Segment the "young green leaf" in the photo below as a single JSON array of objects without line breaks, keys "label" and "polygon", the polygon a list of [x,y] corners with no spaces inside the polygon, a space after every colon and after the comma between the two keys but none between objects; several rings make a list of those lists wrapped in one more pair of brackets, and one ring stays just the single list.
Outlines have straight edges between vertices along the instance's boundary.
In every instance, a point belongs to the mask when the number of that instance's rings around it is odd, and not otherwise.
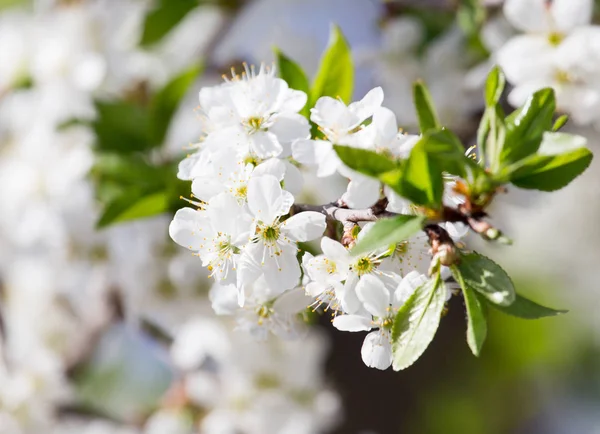
[{"label": "young green leaf", "polygon": [[524,319],[537,319],[564,314],[568,312],[568,310],[557,310],[540,305],[518,294],[517,294],[514,302],[508,306],[501,306],[493,303],[489,303],[495,308],[506,314]]},{"label": "young green leaf", "polygon": [[593,156],[591,152],[586,146],[586,141],[585,137],[561,133],[546,133],[538,154],[532,156],[515,165],[517,167],[509,169],[509,179],[515,185],[521,188],[545,191],[554,191],[566,186],[587,169],[592,160]]},{"label": "young green leaf", "polygon": [[426,217],[411,215],[400,215],[392,218],[388,218],[377,221],[374,225],[356,245],[351,252],[355,256],[381,247],[385,247],[405,241],[422,229]]},{"label": "young green leaf", "polygon": [[182,99],[203,69],[201,64],[195,64],[185,70],[170,81],[154,95],[150,102],[151,132],[154,141],[159,144],[163,143],[172,118]]},{"label": "young green leaf", "polygon": [[97,149],[101,151],[115,151],[123,154],[132,152],[149,150],[161,144],[153,141],[149,133],[151,121],[148,111],[143,107],[131,103],[123,102],[107,102],[97,101],[96,106],[97,116],[93,123],[93,128],[97,138]]},{"label": "young green leaf", "polygon": [[413,84],[413,97],[420,128],[421,132],[424,133],[431,129],[440,128],[440,123],[430,94],[424,82],[418,81]]},{"label": "young green leaf", "polygon": [[158,42],[168,33],[190,12],[199,5],[198,0],[159,0],[155,8],[149,12],[145,19],[144,24],[142,37],[140,43],[143,46],[148,46]]},{"label": "young green leaf", "polygon": [[438,274],[416,289],[412,295],[400,309],[395,318],[392,331],[393,369],[396,371],[404,369],[413,364],[422,354],[430,344],[438,328],[446,297],[446,288]]},{"label": "young green leaf", "polygon": [[552,128],[552,131],[555,132],[559,131],[567,122],[569,119],[568,115],[564,114],[564,115],[559,116],[556,120]]},{"label": "young green leaf", "polygon": [[459,284],[461,288],[463,295],[467,312],[467,342],[472,352],[475,356],[479,356],[482,347],[487,335],[487,324],[484,307],[481,300],[477,296],[477,295],[465,282],[460,271],[456,266],[452,266],[451,270],[454,277]]},{"label": "young green leaf", "polygon": [[109,204],[105,209],[100,219],[97,224],[97,228],[103,228],[115,223],[138,219],[152,216],[160,214],[168,210],[169,199],[164,191],[153,192],[148,194],[134,189],[121,195]]},{"label": "young green leaf", "polygon": [[342,162],[352,169],[369,176],[377,177],[381,174],[395,169],[398,167],[398,163],[393,159],[389,157],[373,151],[352,147],[338,145],[334,145],[335,150]]},{"label": "young green leaf", "polygon": [[[274,48],[274,52],[276,57],[278,71],[281,78],[287,82],[290,88],[304,92],[308,95],[310,92],[310,87],[308,79],[302,67],[287,56],[277,48]],[[300,113],[307,118],[309,117],[309,107],[308,102],[301,111]]]},{"label": "young green leaf", "polygon": [[551,130],[552,126],[552,121],[555,109],[555,97],[553,89],[547,88],[536,92],[528,98],[524,105],[509,115],[506,119],[506,136],[500,157],[501,165],[506,166],[515,163],[537,152],[541,144],[544,132]]},{"label": "young green leaf", "polygon": [[441,129],[431,130],[423,135],[422,139],[425,152],[436,161],[440,170],[465,178],[466,176],[466,167],[469,159],[465,154],[465,149],[457,136],[449,130],[443,128]]},{"label": "young green leaf", "polygon": [[499,67],[495,66],[488,75],[485,88],[485,99],[487,107],[496,105],[500,99],[505,85],[505,77],[503,73]]},{"label": "young green leaf", "polygon": [[313,83],[310,95],[311,107],[321,96],[329,96],[335,98],[340,97],[346,104],[350,103],[352,97],[354,81],[354,68],[350,48],[346,40],[338,26],[333,26],[330,35],[329,44],[321,59],[319,69]]},{"label": "young green leaf", "polygon": [[413,148],[408,159],[404,165],[399,188],[395,191],[401,191],[401,195],[417,205],[422,205],[436,209],[441,206],[444,186],[442,170],[437,159],[431,157],[426,148],[426,139],[422,138]]},{"label": "young green leaf", "polygon": [[515,299],[515,293],[514,286],[510,278],[504,270],[497,264],[488,258],[475,252],[472,252],[461,255],[460,261],[456,266],[465,285],[481,294],[491,302],[498,305],[507,306],[511,304]]}]

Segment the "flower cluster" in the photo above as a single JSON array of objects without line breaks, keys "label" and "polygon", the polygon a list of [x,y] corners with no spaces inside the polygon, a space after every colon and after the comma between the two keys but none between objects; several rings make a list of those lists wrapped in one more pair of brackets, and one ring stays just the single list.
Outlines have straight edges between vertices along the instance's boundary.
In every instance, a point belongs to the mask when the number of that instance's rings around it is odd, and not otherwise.
[{"label": "flower cluster", "polygon": [[[376,152],[399,160],[407,158],[419,137],[400,132],[394,114],[382,105],[384,95],[381,88],[372,89],[359,101],[347,105],[340,100],[325,96],[317,100],[309,118],[319,130],[318,138],[311,140],[309,121],[298,113],[307,102],[307,94],[290,88],[284,80],[276,77],[274,69],[262,65],[258,71],[247,65],[241,76],[234,74],[222,84],[201,90],[199,112],[203,127],[203,136],[195,151],[179,165],[179,177],[192,180],[192,206],[177,211],[170,227],[170,235],[177,243],[193,251],[216,280],[211,292],[212,307],[219,314],[236,316],[239,327],[260,338],[266,338],[269,331],[283,337],[295,337],[303,332],[302,313],[309,305],[314,310],[322,307],[334,314],[333,325],[341,331],[379,330],[367,335],[361,355],[368,366],[386,370],[392,363],[390,331],[396,311],[426,277],[415,270],[426,271],[430,264],[425,237],[417,237],[392,248],[377,249],[358,256],[351,254],[349,247],[368,233],[373,223],[344,222],[346,234],[353,241],[342,243],[323,235],[326,228],[326,212],[318,207],[304,209],[294,200],[301,195],[302,174],[297,165],[325,179],[337,173],[349,180],[346,190],[337,203],[341,208],[370,209],[377,204],[384,204],[385,212],[411,213],[411,204],[379,181],[349,168],[338,157],[333,145],[343,145]],[[315,256],[304,251],[300,265],[298,243],[319,239],[322,253]],[[457,239],[465,234],[459,222],[451,228]],[[448,201],[456,200],[449,187]]]},{"label": "flower cluster", "polygon": [[503,7],[504,16],[517,30],[524,33],[511,38],[494,53],[495,60],[503,69],[509,82],[515,86],[509,95],[509,102],[516,106],[521,105],[531,93],[544,87],[553,87],[556,92],[558,109],[569,114],[577,124],[600,124],[600,60],[600,27],[591,23],[594,2],[590,0],[557,1],[531,0],[506,0]]}]

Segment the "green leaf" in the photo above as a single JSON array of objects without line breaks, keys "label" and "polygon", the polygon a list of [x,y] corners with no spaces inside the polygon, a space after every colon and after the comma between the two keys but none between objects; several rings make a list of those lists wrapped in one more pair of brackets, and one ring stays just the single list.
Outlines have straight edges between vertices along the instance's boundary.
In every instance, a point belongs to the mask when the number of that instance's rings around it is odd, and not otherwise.
[{"label": "green leaf", "polygon": [[[302,67],[288,57],[277,48],[274,48],[279,74],[280,77],[287,82],[290,88],[302,91],[309,95],[310,93],[310,87],[308,79]],[[308,102],[299,113],[308,118],[309,116],[309,107]]]},{"label": "green leaf", "polygon": [[392,218],[387,218],[377,221],[374,225],[356,245],[351,252],[353,255],[357,255],[374,250],[381,247],[386,247],[399,243],[408,239],[421,230],[426,219],[425,217],[412,215],[400,215]]},{"label": "green leaf", "polygon": [[311,107],[321,96],[338,97],[348,105],[352,99],[354,76],[354,68],[350,48],[346,40],[338,26],[333,26],[330,34],[330,38],[328,46],[321,59],[319,69],[313,83],[310,95]]},{"label": "green leaf", "polygon": [[487,324],[484,307],[481,300],[477,296],[477,295],[465,282],[460,271],[456,266],[452,266],[451,270],[454,277],[461,287],[467,311],[467,342],[472,352],[475,356],[479,356],[482,347],[487,335]]},{"label": "green leaf", "polygon": [[559,130],[566,124],[569,119],[568,115],[564,114],[564,115],[559,116],[556,120],[552,128],[552,132],[556,132]]},{"label": "green leaf", "polygon": [[102,228],[111,224],[148,217],[160,214],[168,210],[169,199],[164,191],[154,192],[147,194],[136,189],[133,189],[126,192],[109,204],[105,209],[100,219],[97,224],[97,228]]},{"label": "green leaf", "polygon": [[457,136],[449,130],[443,128],[438,130],[431,130],[423,135],[423,144],[425,152],[436,161],[440,170],[465,178],[466,176],[466,167],[470,160],[465,154],[465,149]]},{"label": "green leaf", "polygon": [[416,289],[412,295],[400,309],[395,317],[392,332],[393,368],[396,371],[404,369],[413,364],[422,354],[430,344],[438,328],[446,297],[446,288],[438,275]]},{"label": "green leaf", "polygon": [[143,32],[140,43],[143,47],[154,44],[158,42],[167,34],[190,12],[199,5],[199,0],[159,0],[155,8],[149,12],[145,19],[144,24]]},{"label": "green leaf", "polygon": [[515,163],[537,152],[541,144],[544,132],[551,130],[553,117],[555,109],[555,97],[553,89],[547,88],[538,91],[528,98],[524,105],[509,115],[506,119],[506,136],[500,157],[501,164],[505,166]]},{"label": "green leaf", "polygon": [[413,97],[420,128],[421,132],[424,133],[435,128],[440,128],[440,123],[430,94],[424,82],[418,81],[413,84]]},{"label": "green leaf", "polygon": [[463,281],[465,285],[487,298],[492,303],[504,306],[510,305],[515,299],[515,293],[514,286],[510,278],[504,270],[497,264],[488,258],[475,252],[472,252],[461,255],[460,261],[456,266],[460,273]]},{"label": "green leaf", "polygon": [[378,153],[374,151],[351,147],[338,145],[334,145],[335,150],[342,162],[352,169],[369,176],[377,177],[381,174],[395,169],[398,167],[398,163],[393,159],[387,156]]},{"label": "green leaf", "polygon": [[495,66],[488,75],[485,88],[485,98],[487,107],[496,105],[500,99],[505,85],[505,77],[501,70],[498,66]]},{"label": "green leaf", "polygon": [[442,170],[436,159],[430,157],[426,150],[426,139],[422,138],[413,148],[410,155],[403,168],[401,183],[399,187],[396,191],[400,191],[402,196],[408,199],[415,204],[426,206],[436,209],[441,206],[444,186]]},{"label": "green leaf", "polygon": [[561,133],[546,133],[539,153],[522,161],[515,169],[511,169],[508,176],[511,182],[518,187],[526,189],[534,189],[544,191],[555,191],[566,186],[587,169],[593,158],[591,151],[585,146],[587,141],[584,137]]},{"label": "green leaf", "polygon": [[151,134],[155,142],[161,144],[163,143],[172,118],[182,99],[201,72],[203,68],[201,64],[195,64],[184,71],[175,77],[170,81],[160,90],[155,94],[150,103],[151,129]]},{"label": "green leaf", "polygon": [[502,306],[491,303],[490,304],[495,308],[506,314],[524,319],[536,319],[564,314],[568,312],[568,310],[557,310],[540,305],[518,294],[517,294],[514,302],[508,306]]},{"label": "green leaf", "polygon": [[144,108],[134,104],[125,102],[108,102],[96,101],[97,118],[93,123],[93,128],[97,137],[97,146],[99,151],[116,151],[122,153],[127,153],[148,150],[160,144],[153,141],[149,134],[150,126],[150,117],[148,111]]}]

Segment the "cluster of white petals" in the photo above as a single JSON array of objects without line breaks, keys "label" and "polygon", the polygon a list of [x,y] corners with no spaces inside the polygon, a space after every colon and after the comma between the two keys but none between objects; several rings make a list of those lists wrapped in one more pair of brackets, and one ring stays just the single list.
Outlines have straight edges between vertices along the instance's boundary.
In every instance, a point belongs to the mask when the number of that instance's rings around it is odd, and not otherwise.
[{"label": "cluster of white petals", "polygon": [[511,38],[494,52],[494,59],[502,67],[507,79],[514,87],[509,96],[509,102],[516,106],[523,104],[530,93],[545,87],[553,87],[556,93],[558,109],[570,115],[577,124],[589,124],[600,125],[600,26],[591,24],[594,2],[590,0],[506,0],[503,9],[505,18],[517,31],[522,33]]},{"label": "cluster of white petals", "polygon": [[[366,337],[361,356],[367,366],[386,370],[391,364],[391,329],[395,313],[424,280],[430,263],[425,235],[418,236],[392,249],[385,248],[356,256],[348,247],[324,234],[327,222],[324,213],[309,211],[292,212],[296,199],[302,196],[302,175],[313,172],[319,179],[339,175],[347,180],[347,189],[338,202],[351,209],[366,209],[385,197],[388,211],[410,214],[415,207],[378,181],[348,168],[337,155],[333,145],[343,145],[377,152],[400,160],[406,158],[420,137],[400,132],[393,111],[382,106],[384,95],[380,87],[372,89],[360,100],[347,105],[339,99],[324,96],[317,100],[309,118],[318,127],[319,137],[311,138],[309,122],[299,113],[307,102],[307,94],[291,89],[285,81],[276,77],[274,69],[263,66],[258,70],[247,66],[241,76],[234,74],[220,85],[201,89],[199,111],[204,133],[193,153],[179,164],[179,178],[192,180],[192,205],[177,212],[170,226],[170,235],[178,244],[191,250],[216,280],[210,293],[213,308],[217,314],[234,316],[238,328],[264,340],[272,333],[283,338],[295,338],[306,334],[303,317],[306,309],[331,311],[335,328],[346,331],[374,331]],[[315,256],[299,250],[298,243],[319,240],[322,253]],[[357,228],[359,242],[374,224],[362,223]],[[466,233],[465,229],[457,226],[448,229],[457,240]]]}]

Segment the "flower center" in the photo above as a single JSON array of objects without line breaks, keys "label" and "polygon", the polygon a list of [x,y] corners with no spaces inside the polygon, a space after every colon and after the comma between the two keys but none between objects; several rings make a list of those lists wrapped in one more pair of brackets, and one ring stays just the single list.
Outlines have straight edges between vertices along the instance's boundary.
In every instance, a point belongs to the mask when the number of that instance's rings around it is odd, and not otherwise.
[{"label": "flower center", "polygon": [[372,259],[368,257],[362,257],[354,264],[353,269],[357,272],[359,276],[362,275],[370,273],[374,270],[375,266],[375,265]]},{"label": "flower center", "polygon": [[562,33],[558,32],[553,32],[548,35],[548,41],[551,45],[556,46],[557,46],[564,40],[564,36]]},{"label": "flower center", "polygon": [[280,233],[280,229],[278,227],[272,226],[268,226],[270,227],[263,228],[261,232],[262,238],[266,241],[270,242],[274,242],[278,240],[279,238]]},{"label": "flower center", "polygon": [[261,161],[256,155],[250,154],[246,156],[243,161],[244,165],[250,164],[254,166],[255,166],[259,165]]},{"label": "flower center", "polygon": [[239,198],[245,199],[247,195],[247,185],[243,185],[241,186],[236,188],[235,192],[235,196]]},{"label": "flower center", "polygon": [[335,262],[333,262],[327,259],[324,260],[325,264],[327,273],[329,274],[333,274],[336,272],[337,268]]},{"label": "flower center", "polygon": [[572,79],[569,73],[563,70],[558,70],[555,74],[555,79],[558,83],[563,84],[571,83]]},{"label": "flower center", "polygon": [[257,117],[250,117],[245,121],[245,125],[247,130],[249,134],[252,134],[256,132],[264,129],[263,126],[263,118]]}]

